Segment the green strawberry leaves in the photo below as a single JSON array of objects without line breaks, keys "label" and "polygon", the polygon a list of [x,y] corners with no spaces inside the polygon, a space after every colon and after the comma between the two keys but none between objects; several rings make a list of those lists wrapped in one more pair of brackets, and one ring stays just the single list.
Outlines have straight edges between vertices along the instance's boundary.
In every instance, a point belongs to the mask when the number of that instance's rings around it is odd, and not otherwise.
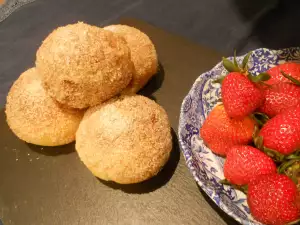
[{"label": "green strawberry leaves", "polygon": [[[277,168],[277,172],[282,174],[286,172],[288,168],[293,168],[291,167],[294,163],[299,162],[300,159],[292,159],[294,160],[290,160],[283,163]],[[298,163],[296,168],[299,169],[300,169],[300,165]]]},{"label": "green strawberry leaves", "polygon": [[247,76],[249,80],[253,81],[251,82],[257,83],[269,80],[271,77],[268,73],[260,73],[259,75],[255,76],[249,73]]},{"label": "green strawberry leaves", "polygon": [[291,154],[286,157],[286,159],[290,160],[293,159],[300,159],[300,150],[298,149],[296,150]]},{"label": "green strawberry leaves", "polygon": [[253,135],[253,139],[255,147],[259,149],[274,160],[273,161],[277,162],[275,163],[280,163],[284,161],[286,156],[272,149],[264,147],[263,142],[263,137],[261,136],[259,136],[259,130],[258,126],[255,126],[255,129]]},{"label": "green strawberry leaves", "polygon": [[297,159],[289,160],[282,163],[277,169],[278,173],[284,174],[291,178],[296,185],[298,185],[299,182],[298,181],[300,177],[300,157]]},{"label": "green strawberry leaves", "polygon": [[222,60],[224,68],[228,71],[231,72],[241,72],[241,70],[237,64],[237,66],[232,62],[228,59],[224,57],[223,58]]},{"label": "green strawberry leaves", "polygon": [[247,194],[248,188],[248,186],[246,185],[237,185],[233,184],[229,181],[226,179],[222,179],[224,180],[221,180],[218,182],[224,185],[228,185],[231,186],[235,189],[242,191],[243,193]]},{"label": "green strawberry leaves", "polygon": [[242,67],[245,71],[247,68],[248,62],[251,55],[252,55],[252,51],[250,51],[244,58],[242,62]]},{"label": "green strawberry leaves", "polygon": [[287,225],[295,225],[299,223],[300,221],[300,219],[297,220],[286,224]]},{"label": "green strawberry leaves", "polygon": [[217,83],[222,84],[223,80],[224,80],[225,76],[222,76],[218,78],[217,79],[212,81],[212,83]]},{"label": "green strawberry leaves", "polygon": [[230,72],[240,72],[245,73],[247,71],[247,67],[249,60],[249,59],[252,54],[251,50],[244,58],[241,65],[239,65],[236,59],[236,49],[234,52],[233,62],[232,62],[228,59],[224,57],[223,58],[223,65],[226,70]]},{"label": "green strawberry leaves", "polygon": [[287,74],[283,71],[281,69],[281,74],[286,78],[293,82],[295,85],[300,86],[300,81],[291,76]]},{"label": "green strawberry leaves", "polygon": [[247,73],[247,67],[249,60],[249,59],[252,54],[251,50],[244,58],[241,65],[239,65],[236,59],[236,49],[234,52],[233,62],[232,62],[228,59],[224,57],[223,58],[222,62],[225,69],[230,72],[236,72]]},{"label": "green strawberry leaves", "polygon": [[295,152],[285,157],[285,159],[280,165],[277,169],[277,172],[289,176],[295,183],[297,185],[299,184],[300,172],[300,150],[296,150]]},{"label": "green strawberry leaves", "polygon": [[277,163],[279,163],[283,161],[284,161],[285,157],[286,156],[282,154],[272,149],[271,149],[264,147],[263,146],[263,151]]},{"label": "green strawberry leaves", "polygon": [[[248,64],[250,57],[252,54],[251,50],[244,58],[241,65],[239,65],[236,59],[236,51],[234,51],[234,53],[233,62],[228,59],[224,57],[222,59],[223,65],[225,69],[229,72],[239,72],[246,75],[248,78],[250,80],[255,83],[261,83],[270,79],[271,76],[270,75],[266,73],[262,73],[256,76],[253,75],[248,72]],[[218,80],[220,79],[216,80],[216,83],[221,83],[222,81],[221,82]]]},{"label": "green strawberry leaves", "polygon": [[234,50],[234,56],[233,61],[235,66],[238,67],[239,67],[239,65],[236,59],[236,50]]},{"label": "green strawberry leaves", "polygon": [[263,139],[260,135],[259,137],[259,132],[260,130],[258,126],[257,125],[254,127],[254,131],[252,137],[253,137],[254,145],[257,147],[255,148],[262,149],[263,147]]},{"label": "green strawberry leaves", "polygon": [[[253,134],[253,140],[255,147],[259,149],[267,155],[272,158],[273,161],[279,165],[278,169],[278,173],[285,173],[286,169],[288,168],[296,162],[299,162],[299,165],[297,167],[297,175],[300,179],[300,150],[297,150],[293,153],[289,155],[284,155],[277,151],[266,147],[263,144],[263,137],[259,135],[259,127],[257,126],[256,125]],[[264,119],[268,119],[269,118],[265,115],[261,113],[255,113],[257,114],[264,117]],[[294,178],[290,176],[293,180]],[[296,168],[292,169],[295,170],[295,169]]]},{"label": "green strawberry leaves", "polygon": [[[269,119],[269,118],[266,114],[259,112],[254,112],[251,116],[256,122],[259,126],[260,127],[262,127]],[[258,129],[257,127],[256,129]]]}]

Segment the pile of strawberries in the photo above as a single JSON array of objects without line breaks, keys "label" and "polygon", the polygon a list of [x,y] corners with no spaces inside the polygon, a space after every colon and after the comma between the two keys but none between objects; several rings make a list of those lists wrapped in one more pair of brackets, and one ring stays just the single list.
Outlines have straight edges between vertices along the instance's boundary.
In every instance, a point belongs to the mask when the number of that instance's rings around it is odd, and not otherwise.
[{"label": "pile of strawberries", "polygon": [[239,66],[234,56],[233,62],[223,57],[223,64],[229,73],[224,77],[218,80],[221,84],[222,103],[216,105],[208,116],[200,130],[200,135],[206,144],[214,153],[226,157],[224,168],[225,180],[221,181],[245,192],[250,210],[254,218],[261,223],[273,225],[295,224],[300,218],[300,85],[300,64],[292,63],[287,63],[276,66],[265,72],[254,77],[248,70],[248,62],[251,51]]}]

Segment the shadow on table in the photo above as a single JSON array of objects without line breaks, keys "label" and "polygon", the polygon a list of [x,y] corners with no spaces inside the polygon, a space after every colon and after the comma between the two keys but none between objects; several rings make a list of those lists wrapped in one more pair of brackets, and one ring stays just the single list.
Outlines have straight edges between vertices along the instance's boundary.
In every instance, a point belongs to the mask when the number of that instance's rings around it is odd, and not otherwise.
[{"label": "shadow on table", "polygon": [[26,144],[31,150],[40,154],[42,154],[48,156],[53,156],[66,155],[75,152],[75,142],[68,144],[67,145],[51,147],[41,146],[36,145],[27,143]]},{"label": "shadow on table", "polygon": [[154,92],[158,90],[161,86],[164,80],[165,74],[164,69],[161,63],[159,63],[158,70],[158,71],[150,80],[138,93],[139,94],[147,97],[152,99],[152,100],[156,101],[156,99],[153,95]]},{"label": "shadow on table", "polygon": [[241,225],[240,223],[235,220],[227,214],[214,203],[210,198],[201,188],[197,183],[197,185],[199,190],[204,198],[208,203],[218,214],[228,225]]},{"label": "shadow on table", "polygon": [[61,146],[49,147],[42,146],[31,144],[21,140],[15,136],[15,135],[12,131],[8,126],[6,122],[4,109],[0,110],[0,115],[4,117],[5,118],[1,118],[0,131],[2,138],[9,142],[19,142],[28,146],[29,149],[40,154],[42,154],[48,156],[53,156],[64,155],[72,153],[75,151],[75,142],[73,142],[69,144]]},{"label": "shadow on table", "polygon": [[114,182],[109,181],[105,181],[98,179],[99,181],[100,182],[114,189],[118,189],[121,190],[126,193],[140,194],[147,193],[154,191],[159,188],[163,186],[170,180],[174,173],[180,158],[180,153],[177,136],[173,129],[172,130],[172,136],[173,148],[171,153],[170,158],[162,170],[154,177],[146,181],[140,183],[134,184],[118,184]]}]

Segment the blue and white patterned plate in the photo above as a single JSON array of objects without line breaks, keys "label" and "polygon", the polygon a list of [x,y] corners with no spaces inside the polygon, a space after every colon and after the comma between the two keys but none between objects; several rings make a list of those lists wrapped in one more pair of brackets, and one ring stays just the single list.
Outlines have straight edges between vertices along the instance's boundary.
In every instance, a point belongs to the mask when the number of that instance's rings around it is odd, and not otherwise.
[{"label": "blue and white patterned plate", "polygon": [[[185,158],[186,163],[194,178],[199,185],[222,210],[239,222],[245,225],[256,225],[261,224],[254,220],[249,211],[245,194],[230,187],[220,184],[219,180],[224,179],[223,170],[224,159],[215,155],[204,144],[199,135],[199,130],[208,114],[217,103],[220,96],[220,85],[211,83],[213,80],[227,73],[221,62],[211,70],[200,75],[183,101],[181,108],[178,134],[181,149]],[[299,62],[300,58],[300,48],[293,48],[278,50],[271,50],[263,48],[254,50],[249,62],[249,69],[252,74],[258,74],[267,70],[273,66],[288,61],[295,61]],[[240,64],[244,56],[236,57]]]}]

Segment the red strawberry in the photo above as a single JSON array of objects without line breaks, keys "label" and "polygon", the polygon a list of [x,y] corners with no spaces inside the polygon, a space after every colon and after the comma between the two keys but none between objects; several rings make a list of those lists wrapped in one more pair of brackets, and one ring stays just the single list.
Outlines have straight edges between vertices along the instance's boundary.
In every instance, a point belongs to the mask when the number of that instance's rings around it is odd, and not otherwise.
[{"label": "red strawberry", "polygon": [[290,108],[279,114],[271,119],[267,121],[259,133],[263,140],[263,146],[267,148],[278,152],[284,155],[287,155],[292,153],[300,147],[300,105]]},{"label": "red strawberry", "polygon": [[285,64],[278,65],[268,70],[267,73],[272,77],[265,83],[272,85],[282,82],[289,82],[289,80],[282,76],[281,71],[285,72],[288,75],[293,77],[294,78],[299,80],[300,78],[300,65],[295,63],[283,63]]},{"label": "red strawberry", "polygon": [[252,134],[254,133],[255,123],[253,119],[249,117],[246,117],[242,119],[233,119],[229,117],[226,113],[223,105],[217,105],[209,114],[200,130],[200,134],[203,140],[214,153],[222,155],[226,155],[227,151],[234,145],[243,144],[249,144],[252,140]]},{"label": "red strawberry", "polygon": [[291,179],[284,175],[275,174],[262,175],[260,176],[248,185],[248,192],[247,196],[248,203],[251,213],[256,220],[262,223],[269,225],[283,225],[297,220],[300,216],[300,210],[297,208],[298,204],[298,193],[297,188],[295,184]]},{"label": "red strawberry", "polygon": [[295,85],[296,84],[289,83],[283,82],[285,83],[278,83],[274,85],[269,88],[265,89],[264,94],[265,92],[265,100],[264,104],[257,110],[266,114],[270,117],[273,117],[286,109],[290,107],[294,107],[300,103],[300,87]]},{"label": "red strawberry", "polygon": [[242,118],[250,114],[263,104],[264,98],[263,92],[261,86],[262,82],[268,80],[271,76],[265,73],[254,76],[248,72],[248,68],[247,64],[250,56],[252,55],[250,51],[244,58],[242,63],[240,66],[237,62],[235,56],[234,57],[232,62],[225,58],[223,58],[223,66],[230,72],[222,81],[221,93],[224,106],[227,113],[230,117],[235,118]]},{"label": "red strawberry", "polygon": [[230,117],[235,118],[242,118],[250,114],[263,104],[264,100],[264,96],[262,91],[256,84],[251,81],[244,75],[238,72],[232,72],[227,75],[224,79],[222,83],[221,91],[223,103],[225,107],[227,113]]},{"label": "red strawberry", "polygon": [[264,153],[257,149],[253,147],[245,145],[241,145],[237,146],[234,146],[228,151],[226,160],[224,166],[224,175],[227,180],[231,183],[237,185],[246,185],[252,180],[258,176],[263,174],[276,173],[276,166],[272,159]]}]

